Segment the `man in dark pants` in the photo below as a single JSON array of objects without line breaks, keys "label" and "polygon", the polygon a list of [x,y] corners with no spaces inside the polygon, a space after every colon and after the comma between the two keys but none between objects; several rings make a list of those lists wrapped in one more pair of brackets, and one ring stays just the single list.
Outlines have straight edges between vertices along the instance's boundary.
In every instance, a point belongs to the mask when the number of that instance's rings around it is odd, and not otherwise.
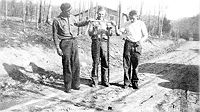
[{"label": "man in dark pants", "polygon": [[[126,35],[124,47],[123,59],[124,75],[124,88],[132,86],[134,89],[138,89],[138,80],[139,80],[137,75],[138,73],[137,69],[139,62],[140,57],[142,49],[142,45],[144,41],[148,38],[148,34],[146,26],[143,21],[139,20],[138,19],[137,11],[133,10],[129,12],[129,17],[130,21],[129,21],[123,25],[124,28],[120,30],[117,29],[117,27],[115,27],[116,33],[117,31],[117,35],[125,34]],[[131,74],[132,71],[132,76]]]},{"label": "man in dark pants", "polygon": [[109,85],[108,80],[108,58],[107,51],[108,41],[108,36],[111,36],[111,33],[110,28],[111,24],[106,20],[104,18],[106,11],[103,7],[99,7],[97,11],[97,19],[93,21],[90,25],[89,31],[88,32],[91,37],[92,41],[91,49],[93,62],[92,73],[92,81],[91,86],[95,87],[98,83],[98,66],[100,62],[101,64],[101,84],[106,87],[110,86]]},{"label": "man in dark pants", "polygon": [[61,12],[59,16],[54,19],[52,27],[53,34],[53,38],[57,51],[58,55],[62,56],[63,74],[64,78],[64,82],[65,92],[67,92],[67,93],[71,91],[71,88],[77,90],[81,89],[80,88],[80,67],[78,51],[78,44],[76,39],[74,38],[78,36],[75,33],[71,32],[74,28],[75,30],[77,25],[79,27],[87,25],[89,22],[90,21],[86,21],[77,23],[74,17],[70,14],[70,10],[72,9],[71,5],[68,3],[63,3],[60,8],[62,12]]}]

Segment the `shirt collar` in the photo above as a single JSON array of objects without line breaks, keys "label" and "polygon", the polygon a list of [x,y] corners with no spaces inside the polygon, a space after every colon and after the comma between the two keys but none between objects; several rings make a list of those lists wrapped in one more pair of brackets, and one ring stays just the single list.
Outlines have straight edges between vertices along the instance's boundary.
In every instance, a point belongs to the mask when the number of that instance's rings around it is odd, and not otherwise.
[{"label": "shirt collar", "polygon": [[63,17],[61,13],[58,17],[62,19],[67,20],[68,17],[69,19],[70,15],[67,17]]}]

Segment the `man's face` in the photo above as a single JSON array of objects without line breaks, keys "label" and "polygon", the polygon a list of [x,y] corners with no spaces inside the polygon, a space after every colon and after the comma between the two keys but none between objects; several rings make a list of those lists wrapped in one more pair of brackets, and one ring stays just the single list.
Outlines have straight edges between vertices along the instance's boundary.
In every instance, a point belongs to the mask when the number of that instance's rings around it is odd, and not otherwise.
[{"label": "man's face", "polygon": [[63,17],[68,17],[70,15],[70,11],[63,11],[62,14]]},{"label": "man's face", "polygon": [[132,14],[134,15],[129,15],[129,18],[133,23],[136,19],[137,21],[138,15],[137,14]]},{"label": "man's face", "polygon": [[103,19],[105,15],[105,11],[99,11],[97,14],[97,18],[100,20],[102,20]]}]

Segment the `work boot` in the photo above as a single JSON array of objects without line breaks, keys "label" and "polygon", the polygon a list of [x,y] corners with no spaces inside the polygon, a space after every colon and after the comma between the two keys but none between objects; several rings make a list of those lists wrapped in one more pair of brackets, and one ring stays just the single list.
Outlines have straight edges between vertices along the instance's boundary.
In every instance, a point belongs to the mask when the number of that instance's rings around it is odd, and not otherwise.
[{"label": "work boot", "polygon": [[128,86],[128,87],[132,87],[132,83],[131,82]]},{"label": "work boot", "polygon": [[106,87],[109,87],[111,85],[107,82],[103,82],[100,84]]},{"label": "work boot", "polygon": [[126,89],[127,88],[132,87],[132,83],[130,81],[126,81],[125,83],[124,81],[124,84],[122,88]]},{"label": "work boot", "polygon": [[104,87],[109,87],[110,85],[108,81],[107,72],[108,71],[104,69],[102,70],[101,81],[101,85],[106,86]]},{"label": "work boot", "polygon": [[132,85],[132,88],[135,89],[139,89],[138,84],[137,80],[136,82],[135,80]]},{"label": "work boot", "polygon": [[71,93],[71,89],[67,90],[63,91],[66,93]]},{"label": "work boot", "polygon": [[132,85],[130,84],[126,85],[128,84],[126,84],[121,87],[125,89],[126,89],[130,87],[132,87]]},{"label": "work boot", "polygon": [[97,77],[92,77],[91,80],[90,86],[92,87],[96,87],[98,85],[98,81]]},{"label": "work boot", "polygon": [[72,87],[72,89],[76,90],[80,90],[80,87]]}]

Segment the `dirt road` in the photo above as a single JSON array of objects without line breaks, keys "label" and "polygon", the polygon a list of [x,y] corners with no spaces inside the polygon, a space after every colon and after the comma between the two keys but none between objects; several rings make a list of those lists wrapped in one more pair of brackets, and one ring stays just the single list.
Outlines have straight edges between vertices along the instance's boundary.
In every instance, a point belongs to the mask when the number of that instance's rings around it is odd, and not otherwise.
[{"label": "dirt road", "polygon": [[[199,69],[200,61],[199,50],[200,50],[199,46],[200,42],[191,41],[186,43],[177,49],[172,52],[167,53],[153,59],[144,62],[140,64],[139,69],[139,90],[133,90],[132,88],[122,89],[121,87],[123,76],[123,70],[121,69],[116,70],[112,71],[110,80],[111,86],[107,88],[99,85],[98,87],[94,88],[88,87],[88,79],[82,79],[81,90],[78,91],[74,90],[69,94],[63,92],[62,82],[61,80],[57,80],[42,82],[42,85],[34,81],[26,82],[24,87],[20,89],[24,92],[18,92],[15,94],[24,94],[20,98],[12,96],[14,100],[8,100],[4,97],[7,100],[3,101],[1,99],[0,110],[2,112],[9,112],[13,111],[22,112],[68,112],[94,112],[98,111],[107,112],[113,111],[112,112],[200,112],[199,91]],[[21,74],[32,75],[32,74],[37,75],[41,73],[46,73],[44,70],[33,63],[29,65],[33,68],[35,67],[36,72],[32,71],[26,67],[19,67],[4,62],[3,67],[8,71],[12,68],[14,69],[10,71],[10,76],[14,77],[14,75],[20,72]],[[46,74],[54,74],[54,72],[49,72]],[[17,83],[18,87],[21,87],[21,85]],[[37,72],[42,70],[44,72]],[[7,93],[12,92],[8,90]],[[53,79],[59,79],[58,77]],[[13,70],[15,71],[13,74]]]}]

